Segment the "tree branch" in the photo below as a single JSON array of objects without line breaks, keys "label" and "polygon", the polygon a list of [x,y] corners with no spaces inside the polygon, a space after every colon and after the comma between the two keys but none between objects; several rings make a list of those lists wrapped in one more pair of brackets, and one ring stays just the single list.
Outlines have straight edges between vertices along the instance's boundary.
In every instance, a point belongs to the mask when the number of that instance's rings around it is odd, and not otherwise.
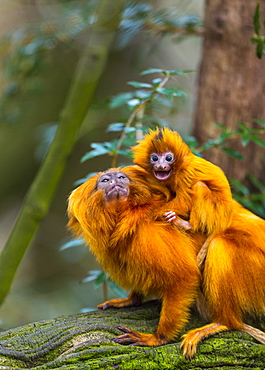
[{"label": "tree branch", "polygon": [[[0,368],[7,369],[69,369],[118,369],[122,370],[169,369],[180,369],[184,370],[197,369],[224,369],[228,370],[245,369],[264,369],[265,346],[257,342],[247,334],[239,332],[222,333],[206,340],[200,344],[196,357],[190,361],[186,360],[182,355],[179,344],[181,340],[181,334],[172,343],[162,346],[153,348],[149,347],[125,346],[114,343],[111,339],[122,333],[116,328],[117,324],[125,325],[138,331],[152,334],[156,329],[161,306],[157,301],[145,302],[142,306],[118,309],[99,310],[84,314],[64,316],[51,320],[43,321],[0,333]],[[202,322],[194,315],[184,332],[195,327],[201,326]]]}]

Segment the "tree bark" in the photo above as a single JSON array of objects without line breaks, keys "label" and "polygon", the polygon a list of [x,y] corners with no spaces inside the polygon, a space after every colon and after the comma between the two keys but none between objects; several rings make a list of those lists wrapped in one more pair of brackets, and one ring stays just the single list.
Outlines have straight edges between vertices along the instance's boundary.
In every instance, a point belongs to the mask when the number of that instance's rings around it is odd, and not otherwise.
[{"label": "tree bark", "polygon": [[[235,332],[221,334],[206,340],[200,345],[197,355],[193,360],[189,361],[183,358],[179,345],[179,340],[170,344],[155,348],[124,346],[115,343],[110,339],[120,334],[119,330],[114,327],[118,324],[122,324],[137,330],[151,333],[155,331],[159,316],[161,305],[156,301],[150,301],[138,307],[123,309],[110,309],[106,311],[100,310],[88,313],[61,317],[47,321],[43,321],[7,331],[0,334],[0,369],[64,369],[129,369],[134,370],[153,369],[202,369],[200,370],[212,368],[219,370],[264,368],[265,359],[265,346],[254,342],[252,338],[246,334]],[[196,327],[200,324],[195,316],[191,321],[190,327]]]},{"label": "tree bark", "polygon": [[[194,133],[201,143],[217,136],[217,129],[213,122],[222,123],[233,130],[236,126],[236,122],[244,122],[250,127],[256,127],[252,119],[260,119],[265,121],[265,57],[258,59],[255,52],[255,47],[251,41],[254,31],[252,20],[257,2],[256,0],[206,0],[205,15],[205,36],[203,46],[198,85],[197,104],[195,111],[195,122]],[[239,140],[232,140],[227,146],[239,151],[246,157],[243,162],[229,157],[220,150],[216,149],[211,150],[204,154],[206,158],[222,167],[228,176],[241,180],[245,178],[246,173],[251,172],[261,179],[264,178],[265,171],[264,150],[251,142],[244,150]],[[261,1],[261,24],[265,18],[265,4]]]}]

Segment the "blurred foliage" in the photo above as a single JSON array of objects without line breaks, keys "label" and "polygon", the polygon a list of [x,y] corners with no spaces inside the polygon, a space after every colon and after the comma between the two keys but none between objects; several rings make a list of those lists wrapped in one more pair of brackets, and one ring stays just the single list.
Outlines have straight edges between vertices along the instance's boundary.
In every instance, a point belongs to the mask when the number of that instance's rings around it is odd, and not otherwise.
[{"label": "blurred foliage", "polygon": [[[255,45],[256,43],[256,53],[257,57],[261,59],[263,54],[265,53],[264,47],[265,43],[265,36],[261,35],[260,32],[261,28],[260,15],[260,3],[257,3],[255,11],[253,18],[253,22],[255,33],[251,40]],[[263,22],[263,28],[265,31],[265,19]]]},{"label": "blurred foliage", "polygon": [[[27,25],[19,28],[14,32],[7,34],[1,41],[1,49],[3,76],[2,84],[3,88],[0,99],[0,118],[1,124],[12,124],[17,123],[30,103],[26,98],[28,93],[37,93],[45,87],[45,83],[42,79],[41,74],[49,62],[49,57],[54,51],[59,49],[63,53],[79,46],[82,48],[83,40],[88,37],[91,28],[97,20],[96,10],[100,0],[57,2],[52,6],[42,4],[38,9],[41,16],[33,21],[31,17]],[[188,14],[184,9],[168,8],[155,10],[152,4],[137,1],[127,1],[124,10],[121,15],[121,20],[116,40],[116,48],[122,49],[128,45],[140,32],[147,37],[154,37],[154,35],[179,34],[200,34],[202,29],[200,17],[195,14]]]},{"label": "blurred foliage", "polygon": [[82,157],[81,162],[97,156],[104,155],[112,156],[111,167],[116,167],[118,164],[118,156],[122,155],[132,160],[130,147],[135,145],[136,141],[143,137],[142,133],[152,127],[166,123],[165,119],[158,117],[161,113],[165,114],[165,109],[169,109],[173,108],[173,101],[174,97],[184,97],[187,95],[180,89],[164,86],[177,75],[186,76],[189,71],[173,70],[166,70],[153,68],[149,68],[141,73],[141,75],[156,74],[162,75],[162,77],[158,77],[154,79],[149,83],[133,81],[127,83],[136,89],[133,91],[120,94],[111,98],[109,106],[112,109],[122,106],[126,106],[129,116],[125,122],[118,122],[109,124],[106,132],[121,132],[119,138],[115,137],[112,141],[101,143],[91,143],[93,150],[88,152]]},{"label": "blurred foliage", "polygon": [[65,169],[67,161],[75,143],[77,135],[86,115],[87,110],[91,104],[97,87],[103,72],[119,22],[119,17],[120,13],[123,8],[123,0],[114,0],[111,4],[106,0],[101,0],[97,9],[97,15],[88,39],[77,64],[59,120],[58,127],[55,134],[46,156],[29,188],[16,221],[10,234],[0,254],[0,303],[3,302],[9,291],[17,269],[30,243],[35,235],[40,224],[43,221],[47,214],[56,191]]}]

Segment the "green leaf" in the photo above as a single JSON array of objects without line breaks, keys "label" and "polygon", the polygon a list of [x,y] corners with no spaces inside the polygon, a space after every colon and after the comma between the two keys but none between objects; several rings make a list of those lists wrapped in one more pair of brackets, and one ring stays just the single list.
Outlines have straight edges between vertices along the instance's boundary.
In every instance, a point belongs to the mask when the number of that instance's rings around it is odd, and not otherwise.
[{"label": "green leaf", "polygon": [[174,96],[183,97],[187,96],[183,91],[172,88],[167,88],[163,87],[161,88],[157,88],[157,92],[166,96],[170,101]]},{"label": "green leaf", "polygon": [[145,70],[140,73],[140,75],[145,75],[155,73],[163,73],[164,75],[165,70],[156,68],[149,68]]},{"label": "green leaf", "polygon": [[263,121],[259,119],[253,119],[253,121],[257,123],[263,127],[265,128],[265,121]]},{"label": "green leaf", "polygon": [[214,122],[214,126],[215,125],[221,129],[222,131],[226,132],[230,132],[229,128],[224,124],[216,122]]},{"label": "green leaf", "polygon": [[198,142],[196,138],[192,136],[186,136],[184,139],[184,141],[189,147],[194,149],[198,147]]},{"label": "green leaf", "polygon": [[241,140],[242,144],[244,147],[249,143],[250,139],[249,134],[242,134],[241,136]]},{"label": "green leaf", "polygon": [[258,189],[263,193],[265,193],[265,186],[252,174],[248,174],[247,176],[248,178],[254,186]]},{"label": "green leaf", "polygon": [[216,140],[216,143],[219,144],[223,143],[224,142],[231,136],[231,132],[229,131],[227,132],[222,132]]},{"label": "green leaf", "polygon": [[207,150],[215,146],[216,146],[217,142],[216,143],[216,139],[210,139],[205,143],[203,144],[201,148],[203,152],[204,151]]},{"label": "green leaf", "polygon": [[234,188],[239,192],[244,195],[248,195],[249,193],[249,189],[245,186],[239,181],[235,179],[231,179],[229,180],[233,188]]},{"label": "green leaf", "polygon": [[170,75],[181,75],[186,77],[187,76],[186,71],[175,69],[174,70],[170,70],[166,72]]},{"label": "green leaf", "polygon": [[84,246],[85,244],[85,243],[83,238],[78,238],[80,239],[74,239],[62,245],[59,249],[60,251],[64,251],[64,250],[78,246]]},{"label": "green leaf", "polygon": [[153,92],[154,91],[148,90],[139,90],[135,91],[135,93],[134,97],[137,98],[138,98],[142,100],[146,100],[150,98],[152,96]]},{"label": "green leaf", "polygon": [[89,152],[86,153],[81,159],[81,163],[82,163],[87,160],[98,156],[111,153],[115,147],[115,143],[113,142],[106,142],[104,143],[92,143],[91,146],[94,149]]},{"label": "green leaf", "polygon": [[237,159],[243,160],[244,158],[244,157],[241,153],[230,148],[225,147],[221,147],[221,148],[225,153],[234,158]]},{"label": "green leaf", "polygon": [[246,126],[247,125],[242,122],[236,122],[236,125],[240,127],[241,128],[243,132],[247,133],[249,130],[250,129]]},{"label": "green leaf", "polygon": [[259,59],[263,58],[262,57],[263,52],[264,42],[263,40],[258,40],[257,43],[256,50],[256,54]]},{"label": "green leaf", "polygon": [[122,93],[117,95],[113,97],[112,96],[109,105],[109,107],[112,109],[117,108],[127,103],[128,100],[132,99],[135,95],[135,93],[133,92],[128,92],[126,93]]},{"label": "green leaf", "polygon": [[107,274],[103,272],[101,272],[95,280],[94,284],[95,288],[97,288],[104,283],[107,279]]},{"label": "green leaf", "polygon": [[255,135],[250,135],[250,140],[254,142],[260,146],[263,147],[265,147],[265,143],[264,140],[263,140],[259,137]]},{"label": "green leaf", "polygon": [[99,172],[93,172],[89,173],[86,177],[76,180],[74,183],[75,186],[79,186],[80,185],[86,181],[91,177],[97,174]]},{"label": "green leaf", "polygon": [[92,275],[94,276],[89,276],[81,280],[83,281],[80,282],[85,283],[86,283],[96,280],[96,276]]},{"label": "green leaf", "polygon": [[157,109],[161,109],[161,107],[158,106],[160,105],[162,106],[169,107],[171,109],[175,108],[174,107],[174,104],[172,99],[168,99],[165,95],[159,94],[155,94],[153,101],[156,105],[154,105],[159,107],[159,108]]},{"label": "green leaf", "polygon": [[124,131],[128,134],[136,131],[136,127],[124,127]]},{"label": "green leaf", "polygon": [[115,123],[109,124],[106,130],[106,132],[116,132],[123,131],[125,126],[125,123],[117,122]]},{"label": "green leaf", "polygon": [[143,75],[155,73],[161,73],[165,75],[165,76],[178,75],[186,76],[186,73],[194,71],[195,70],[187,70],[187,71],[175,69],[173,70],[167,70],[156,68],[150,68],[146,70],[145,70],[140,73],[140,75]]},{"label": "green leaf", "polygon": [[130,149],[122,149],[118,151],[118,154],[123,155],[131,159],[132,157],[133,159],[133,155]]},{"label": "green leaf", "polygon": [[127,84],[132,86],[136,88],[151,88],[152,90],[153,86],[152,85],[148,83],[143,83],[134,81],[131,81],[127,82]]},{"label": "green leaf", "polygon": [[253,18],[253,22],[254,28],[256,34],[259,35],[260,25],[260,3],[257,3],[255,11]]},{"label": "green leaf", "polygon": [[128,101],[127,100],[127,105],[131,108],[135,108],[137,106],[141,103],[141,100],[139,99],[133,98],[135,99],[132,99]]},{"label": "green leaf", "polygon": [[153,80],[152,81],[153,85],[156,89],[158,87],[162,80],[162,78],[157,78]]},{"label": "green leaf", "polygon": [[91,270],[89,271],[89,275],[80,282],[85,283],[96,280],[100,275],[101,277],[102,271],[100,270]]}]

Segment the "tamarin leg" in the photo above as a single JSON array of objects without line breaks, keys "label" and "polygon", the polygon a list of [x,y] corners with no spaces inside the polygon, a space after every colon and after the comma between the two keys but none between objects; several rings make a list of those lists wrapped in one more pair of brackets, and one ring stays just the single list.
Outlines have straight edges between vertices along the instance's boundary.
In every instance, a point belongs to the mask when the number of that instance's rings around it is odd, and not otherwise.
[{"label": "tamarin leg", "polygon": [[181,349],[183,350],[183,354],[186,359],[191,359],[195,356],[197,349],[198,343],[205,338],[218,333],[229,330],[230,329],[226,326],[219,323],[211,323],[200,328],[192,330],[183,336],[184,339],[181,344]]},{"label": "tamarin leg", "polygon": [[[225,331],[231,330],[226,326],[219,323],[212,323],[201,328],[192,330],[183,336],[184,339],[181,344],[181,347],[183,351],[183,355],[188,359],[192,359],[195,355],[197,350],[198,343],[202,340],[212,335]],[[242,324],[242,326],[237,330],[247,333],[263,344],[265,344],[265,333],[258,329],[246,324]]]},{"label": "tamarin leg", "polygon": [[143,296],[142,294],[135,292],[131,292],[127,298],[115,299],[109,300],[97,306],[97,308],[102,309],[104,310],[112,307],[113,308],[119,308],[133,306],[138,306],[142,304]]},{"label": "tamarin leg", "polygon": [[146,334],[140,333],[123,326],[118,326],[116,327],[125,333],[124,334],[112,339],[117,343],[124,344],[132,344],[138,346],[158,346],[167,343],[174,338],[175,335],[182,329],[188,318],[188,309],[192,301],[193,292],[184,295],[184,291],[188,291],[188,287],[184,286],[181,292],[178,286],[177,288],[171,287],[166,291],[163,297],[162,310],[161,310],[159,323],[155,334]]}]

